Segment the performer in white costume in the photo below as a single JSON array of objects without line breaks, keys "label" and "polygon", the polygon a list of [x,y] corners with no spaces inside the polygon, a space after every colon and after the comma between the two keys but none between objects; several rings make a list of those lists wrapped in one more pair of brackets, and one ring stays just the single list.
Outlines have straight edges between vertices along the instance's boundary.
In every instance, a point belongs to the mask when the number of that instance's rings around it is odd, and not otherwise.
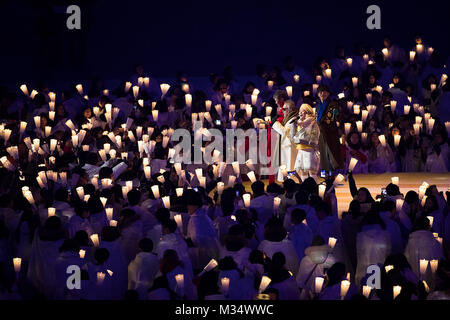
[{"label": "performer in white costume", "polygon": [[291,131],[291,140],[296,144],[296,148],[298,151],[294,167],[295,171],[299,171],[301,179],[304,180],[308,177],[308,175],[317,180],[316,174],[319,167],[320,159],[318,148],[318,144],[320,132],[319,127],[316,121],[315,113],[312,107],[307,104],[302,104],[299,111],[299,118],[295,125],[295,129]]},{"label": "performer in white costume", "polygon": [[[281,138],[275,150],[277,151],[277,147],[281,148],[280,149],[280,167],[282,165],[286,166],[287,171],[294,171],[294,163],[296,156],[297,151],[294,144],[291,139],[291,133],[295,128],[295,121],[297,117],[298,113],[292,100],[287,100],[283,106],[284,117],[281,123],[277,121],[274,123],[273,128],[277,133],[281,135]],[[280,169],[278,169],[277,181],[283,181],[284,179],[283,175]]]}]

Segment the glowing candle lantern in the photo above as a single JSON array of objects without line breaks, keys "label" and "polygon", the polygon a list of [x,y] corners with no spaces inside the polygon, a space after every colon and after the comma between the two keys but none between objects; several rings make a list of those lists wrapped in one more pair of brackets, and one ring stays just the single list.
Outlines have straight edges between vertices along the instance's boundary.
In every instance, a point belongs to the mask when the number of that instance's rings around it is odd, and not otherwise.
[{"label": "glowing candle lantern", "polygon": [[316,277],[315,280],[315,293],[318,294],[321,292],[323,286],[324,280],[324,278],[322,277]]},{"label": "glowing candle lantern", "polygon": [[401,136],[399,135],[394,135],[394,146],[397,147],[398,147],[401,139]]},{"label": "glowing candle lantern", "polygon": [[98,234],[92,234],[90,237],[91,240],[94,246],[97,247],[99,246],[99,238]]},{"label": "glowing candle lantern", "polygon": [[164,196],[166,197],[162,197],[164,207],[168,209],[170,209],[170,197],[168,196]]},{"label": "glowing candle lantern", "polygon": [[254,171],[251,171],[247,173],[247,175],[249,179],[252,183],[256,182],[256,177]]},{"label": "glowing candle lantern", "polygon": [[351,123],[344,123],[345,134],[348,135],[350,131],[351,127]]},{"label": "glowing candle lantern", "polygon": [[281,198],[277,197],[274,198],[274,203],[273,208],[274,206],[274,211],[277,211],[281,202]]},{"label": "glowing candle lantern", "polygon": [[18,257],[14,258],[13,259],[14,271],[17,273],[19,273],[21,269],[21,265],[22,259]]},{"label": "glowing candle lantern", "polygon": [[356,158],[351,158],[349,165],[349,171],[353,171],[358,161]]},{"label": "glowing candle lantern", "polygon": [[321,184],[318,186],[319,190],[319,195],[323,200],[325,193],[326,189],[326,185],[322,184]]},{"label": "glowing candle lantern", "polygon": [[286,91],[289,98],[293,97],[292,96],[292,86],[286,86]]},{"label": "glowing candle lantern", "polygon": [[186,93],[185,98],[186,107],[191,107],[192,105],[192,96],[191,94],[187,94]]},{"label": "glowing candle lantern", "polygon": [[347,294],[348,291],[350,286],[350,281],[346,280],[342,280],[341,283],[341,292],[340,290],[341,299],[343,300]]},{"label": "glowing candle lantern", "polygon": [[261,280],[261,282],[259,288],[259,293],[260,293],[264,292],[269,285],[271,281],[271,279],[267,276],[263,276]]},{"label": "glowing candle lantern", "polygon": [[372,288],[370,286],[364,285],[362,289],[363,289],[363,294],[368,300],[371,293]]},{"label": "glowing candle lantern", "polygon": [[155,198],[155,199],[159,199],[160,195],[159,190],[159,186],[157,185],[153,185],[151,188],[153,194]]},{"label": "glowing candle lantern", "polygon": [[132,89],[133,91],[133,95],[135,99],[136,99],[139,93],[139,86],[133,86]]},{"label": "glowing candle lantern", "polygon": [[48,210],[48,217],[54,216],[56,211],[57,210],[53,207],[49,207]]},{"label": "glowing candle lantern", "polygon": [[337,239],[332,237],[329,237],[328,242],[328,244],[333,250],[336,244],[337,240]]},{"label": "glowing candle lantern", "polygon": [[27,86],[24,84],[23,83],[20,87],[20,90],[27,96],[29,96],[29,94]]},{"label": "glowing candle lantern", "polygon": [[429,261],[426,259],[420,259],[419,263],[419,267],[421,276],[424,276],[428,267],[428,265]]},{"label": "glowing candle lantern", "polygon": [[174,217],[174,219],[179,229],[182,230],[183,226],[182,218],[181,214],[176,214]]},{"label": "glowing candle lantern", "polygon": [[393,299],[395,300],[397,297],[401,292],[402,287],[398,285],[396,286],[394,286],[393,289]]},{"label": "glowing candle lantern", "polygon": [[163,84],[160,84],[161,92],[162,92],[162,96],[164,96],[168,91],[170,87],[170,85],[165,83],[161,83]]},{"label": "glowing candle lantern", "polygon": [[381,135],[378,137],[380,142],[383,147],[386,147],[386,140],[384,135]]},{"label": "glowing candle lantern", "polygon": [[398,186],[399,184],[399,177],[391,177],[391,181],[393,185],[394,184]]},{"label": "glowing candle lantern", "polygon": [[77,90],[80,95],[83,95],[83,88],[82,84],[77,84],[76,87]]},{"label": "glowing candle lantern", "polygon": [[223,193],[224,187],[224,183],[222,182],[218,182],[217,185],[217,190],[219,195]]}]

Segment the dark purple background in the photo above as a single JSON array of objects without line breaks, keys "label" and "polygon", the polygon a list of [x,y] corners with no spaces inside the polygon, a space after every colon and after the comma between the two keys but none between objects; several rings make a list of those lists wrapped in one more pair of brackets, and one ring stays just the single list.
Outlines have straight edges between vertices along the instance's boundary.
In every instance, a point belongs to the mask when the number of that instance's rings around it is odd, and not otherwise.
[{"label": "dark purple background", "polygon": [[[212,72],[219,72],[228,64],[232,65],[237,75],[254,75],[256,63],[279,64],[284,55],[293,55],[298,63],[309,70],[314,58],[320,55],[328,57],[333,55],[336,44],[344,44],[349,54],[355,40],[359,40],[381,48],[384,34],[390,34],[393,39],[409,50],[414,44],[414,35],[419,31],[423,36],[425,42],[441,52],[445,62],[450,51],[450,10],[444,6],[446,1],[302,1],[228,1],[224,0],[196,1],[138,1],[134,0],[120,1],[95,0],[89,1],[54,1],[4,0],[0,3],[0,38],[2,42],[0,65],[0,82],[13,85],[24,81],[35,82],[42,78],[52,83],[69,80],[88,79],[95,75],[110,79],[129,77],[135,63],[142,62],[151,75],[158,77],[173,77],[178,70],[184,70],[191,76],[205,76]],[[65,8],[71,4],[80,4],[82,11],[82,31],[67,31]],[[382,30],[367,30],[366,25],[366,7],[371,4],[378,4],[381,8]]]}]

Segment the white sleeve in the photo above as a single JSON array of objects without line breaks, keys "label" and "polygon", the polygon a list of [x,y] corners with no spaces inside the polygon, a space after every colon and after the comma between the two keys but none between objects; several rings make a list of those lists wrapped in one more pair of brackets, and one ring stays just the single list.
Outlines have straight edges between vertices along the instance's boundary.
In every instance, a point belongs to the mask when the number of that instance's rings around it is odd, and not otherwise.
[{"label": "white sleeve", "polygon": [[276,121],[272,126],[273,130],[275,130],[278,134],[283,135],[284,133],[284,127],[280,122]]}]

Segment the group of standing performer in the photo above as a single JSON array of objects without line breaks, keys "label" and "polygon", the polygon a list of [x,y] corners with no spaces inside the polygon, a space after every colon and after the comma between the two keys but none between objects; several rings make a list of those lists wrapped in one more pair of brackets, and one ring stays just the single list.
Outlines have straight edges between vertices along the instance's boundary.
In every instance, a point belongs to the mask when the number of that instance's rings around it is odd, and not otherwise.
[{"label": "group of standing performer", "polygon": [[[339,108],[337,102],[331,98],[331,90],[326,86],[321,84],[318,88],[318,95],[319,99],[315,108],[308,104],[302,104],[298,110],[293,101],[288,99],[284,91],[277,92],[274,97],[279,109],[275,120],[271,125],[270,135],[277,134],[276,144],[271,149],[271,166],[277,169],[277,180],[282,181],[284,177],[279,166],[284,165],[287,171],[297,171],[303,181],[309,176],[317,180],[317,174],[320,169],[335,175],[338,170],[344,169],[344,162],[341,155],[337,123]],[[275,181],[275,175],[269,177],[270,182]],[[268,148],[272,147],[269,141]]]}]

